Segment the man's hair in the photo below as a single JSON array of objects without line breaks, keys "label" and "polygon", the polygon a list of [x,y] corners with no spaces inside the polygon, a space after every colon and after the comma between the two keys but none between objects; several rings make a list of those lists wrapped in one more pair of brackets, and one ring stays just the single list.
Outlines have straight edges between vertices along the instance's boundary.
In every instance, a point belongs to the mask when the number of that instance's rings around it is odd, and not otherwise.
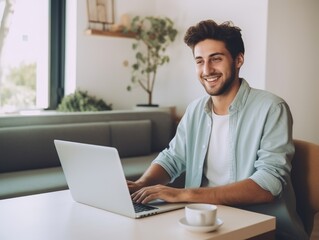
[{"label": "man's hair", "polygon": [[229,51],[233,59],[237,57],[240,52],[244,54],[245,48],[244,50],[244,45],[241,34],[241,29],[235,26],[230,22],[225,22],[219,25],[215,21],[211,20],[206,20],[200,22],[194,26],[191,26],[187,31],[184,37],[184,41],[193,51],[196,44],[202,41],[207,39],[211,39],[224,42],[227,50]]}]

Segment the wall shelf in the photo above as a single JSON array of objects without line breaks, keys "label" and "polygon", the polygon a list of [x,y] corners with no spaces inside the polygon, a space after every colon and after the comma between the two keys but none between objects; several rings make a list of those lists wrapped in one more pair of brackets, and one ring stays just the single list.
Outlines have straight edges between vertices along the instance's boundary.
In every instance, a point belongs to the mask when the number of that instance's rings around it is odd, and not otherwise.
[{"label": "wall shelf", "polygon": [[120,32],[116,32],[103,30],[91,29],[87,29],[86,32],[86,34],[90,35],[101,36],[115,37],[130,38],[135,38],[135,34],[131,32],[126,33]]}]

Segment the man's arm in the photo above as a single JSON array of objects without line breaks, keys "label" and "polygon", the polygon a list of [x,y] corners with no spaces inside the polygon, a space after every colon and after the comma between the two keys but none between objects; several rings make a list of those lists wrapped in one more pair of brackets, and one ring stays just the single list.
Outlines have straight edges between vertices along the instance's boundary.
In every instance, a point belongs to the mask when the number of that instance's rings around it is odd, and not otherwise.
[{"label": "man's arm", "polygon": [[170,177],[169,175],[163,167],[158,164],[151,164],[150,166],[140,178],[136,181],[135,182],[131,181],[127,181],[128,186],[131,193],[135,192],[139,190],[144,187],[160,184],[165,185],[169,183],[170,181]]},{"label": "man's arm", "polygon": [[252,180],[250,179],[246,179],[241,181],[222,186],[214,187],[210,187],[194,189],[190,189],[188,194],[186,196],[192,202],[202,202],[210,203],[228,205],[245,205],[250,204],[265,203],[270,202],[275,198],[269,191],[265,190]]},{"label": "man's arm", "polygon": [[196,202],[217,204],[228,205],[242,205],[262,203],[267,203],[272,201],[275,197],[268,191],[263,189],[251,179],[248,179],[222,186],[216,187],[191,188],[189,189],[178,189],[160,185],[151,186],[142,188],[134,193],[132,195],[133,200],[137,202],[147,203],[148,202],[156,199],[160,199],[164,200],[168,202]]}]

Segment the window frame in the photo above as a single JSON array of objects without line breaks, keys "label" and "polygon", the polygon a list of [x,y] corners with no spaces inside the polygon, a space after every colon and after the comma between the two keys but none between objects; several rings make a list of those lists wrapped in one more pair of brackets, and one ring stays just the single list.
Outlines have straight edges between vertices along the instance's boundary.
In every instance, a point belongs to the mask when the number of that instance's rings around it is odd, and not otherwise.
[{"label": "window frame", "polygon": [[49,30],[50,38],[49,56],[50,60],[50,68],[49,91],[49,104],[47,110],[55,110],[61,101],[64,96],[65,76],[65,39],[66,17],[66,0],[50,0],[50,32]]}]

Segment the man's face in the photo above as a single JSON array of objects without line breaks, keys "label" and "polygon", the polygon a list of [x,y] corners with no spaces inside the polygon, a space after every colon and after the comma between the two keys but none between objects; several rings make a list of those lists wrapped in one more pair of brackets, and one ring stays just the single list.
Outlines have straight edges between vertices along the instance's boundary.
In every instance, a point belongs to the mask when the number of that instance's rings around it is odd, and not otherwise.
[{"label": "man's face", "polygon": [[238,80],[238,71],[242,63],[238,64],[238,57],[234,60],[229,52],[226,48],[224,42],[210,39],[205,39],[207,40],[202,41],[195,45],[194,50],[194,54],[196,65],[196,70],[199,79],[201,83],[204,87],[207,93],[212,96],[219,96],[227,94],[230,90],[235,80]]}]

